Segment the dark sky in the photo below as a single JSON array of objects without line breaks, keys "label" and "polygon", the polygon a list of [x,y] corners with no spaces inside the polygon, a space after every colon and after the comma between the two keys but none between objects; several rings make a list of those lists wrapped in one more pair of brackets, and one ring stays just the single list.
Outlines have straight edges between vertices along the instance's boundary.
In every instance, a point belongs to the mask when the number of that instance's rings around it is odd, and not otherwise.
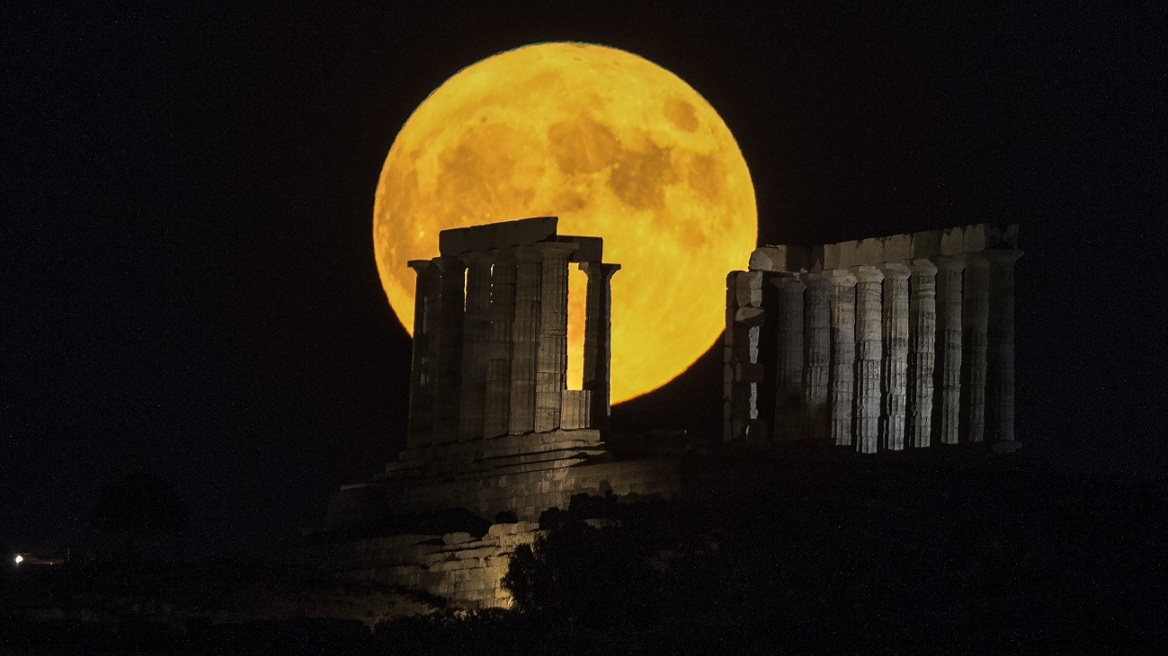
[{"label": "dark sky", "polygon": [[[737,137],[755,181],[762,242],[810,244],[988,221],[1019,222],[1024,256],[1018,266],[1018,435],[1042,466],[1112,470],[1126,476],[1163,475],[1165,462],[1164,372],[1164,153],[1165,63],[1155,37],[1166,16],[1152,6],[1109,4],[1106,13],[1016,1],[964,12],[933,2],[890,10],[881,3],[831,9],[813,1],[769,9],[651,2],[533,3],[531,10],[485,3],[386,3],[379,9],[332,1],[326,10],[211,11],[195,16],[111,8],[84,14],[46,9],[7,12],[1,23],[3,165],[0,234],[0,546],[82,540],[96,490],[122,473],[141,468],[170,480],[191,505],[190,549],[261,548],[292,536],[316,519],[331,488],[375,473],[403,443],[410,341],[382,295],[370,245],[374,185],[397,130],[426,95],[454,72],[493,53],[537,41],[583,40],[630,50],[676,73],[712,102]],[[651,396],[615,408],[625,425],[718,430],[718,357],[709,354],[683,378]]]}]

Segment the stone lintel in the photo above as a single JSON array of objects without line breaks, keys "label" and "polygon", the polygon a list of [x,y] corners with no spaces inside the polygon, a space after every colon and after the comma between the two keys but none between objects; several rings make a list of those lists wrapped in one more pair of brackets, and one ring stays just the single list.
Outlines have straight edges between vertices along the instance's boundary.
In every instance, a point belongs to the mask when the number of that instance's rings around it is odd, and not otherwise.
[{"label": "stone lintel", "polygon": [[[957,255],[993,249],[1016,249],[1018,229],[1014,224],[983,223],[940,230],[924,231],[827,244],[808,249],[799,249],[804,255],[802,260],[793,263],[808,271],[838,269],[867,265],[880,265],[887,262],[901,262],[917,258],[932,258],[944,255]],[[763,246],[752,254],[751,269],[771,271],[799,271],[795,266],[767,268],[764,256],[776,257],[765,252],[769,249],[794,247],[787,246]]]},{"label": "stone lintel", "polygon": [[599,237],[594,237],[567,235],[557,235],[556,242],[572,243],[576,245],[576,250],[572,252],[569,261],[574,263],[593,262],[601,262],[603,259],[603,239]]},{"label": "stone lintel", "polygon": [[886,278],[908,278],[911,272],[909,265],[903,262],[886,262],[878,265],[878,268]]},{"label": "stone lintel", "polygon": [[535,217],[513,221],[445,230],[439,233],[439,249],[441,255],[458,255],[471,251],[485,251],[497,248],[535,244],[556,237],[558,217]]},{"label": "stone lintel", "polygon": [[884,274],[881,269],[870,265],[861,265],[853,268],[853,272],[858,283],[877,283],[882,282],[884,278]]},{"label": "stone lintel", "polygon": [[937,271],[937,267],[934,262],[926,258],[915,258],[910,261],[909,265],[913,274],[922,275],[935,275]]}]

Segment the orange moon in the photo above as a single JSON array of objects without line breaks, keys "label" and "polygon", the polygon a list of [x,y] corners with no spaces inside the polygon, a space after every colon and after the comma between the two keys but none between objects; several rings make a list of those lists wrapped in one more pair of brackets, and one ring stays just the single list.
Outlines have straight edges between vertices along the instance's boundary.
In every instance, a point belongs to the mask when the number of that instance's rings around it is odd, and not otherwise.
[{"label": "orange moon", "polygon": [[[606,261],[623,265],[612,281],[612,402],[617,403],[649,392],[674,379],[710,348],[725,327],[725,274],[743,267],[757,240],[757,214],[753,187],[745,160],[728,127],[705,99],[673,73],[629,52],[597,45],[561,42],[529,45],[481,60],[450,77],[418,106],[395,138],[382,170],[375,197],[373,235],[377,267],[390,304],[407,332],[413,329],[415,276],[406,261],[436,257],[440,230],[536,216],[559,216],[559,233],[603,237]],[[569,322],[569,387],[578,389],[583,349],[583,277],[572,267]]]}]

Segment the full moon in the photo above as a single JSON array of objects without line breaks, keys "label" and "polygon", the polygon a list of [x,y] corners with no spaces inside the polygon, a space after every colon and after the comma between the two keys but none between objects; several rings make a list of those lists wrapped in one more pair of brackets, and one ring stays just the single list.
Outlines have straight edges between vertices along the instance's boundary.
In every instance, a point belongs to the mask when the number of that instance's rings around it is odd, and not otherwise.
[{"label": "full moon", "polygon": [[[376,189],[373,229],[376,262],[385,293],[404,328],[413,333],[415,276],[406,261],[436,256],[440,230],[536,216],[559,216],[559,233],[603,237],[606,260],[623,266],[612,280],[612,401],[616,403],[650,392],[682,373],[716,341],[725,326],[725,274],[742,266],[757,240],[757,217],[754,193],[747,165],[730,130],[708,102],[676,75],[638,56],[617,49],[582,43],[543,43],[500,53],[459,71],[431,93],[411,115],[392,144]],[[584,314],[583,275],[573,269],[569,299],[569,387],[579,388]]]}]

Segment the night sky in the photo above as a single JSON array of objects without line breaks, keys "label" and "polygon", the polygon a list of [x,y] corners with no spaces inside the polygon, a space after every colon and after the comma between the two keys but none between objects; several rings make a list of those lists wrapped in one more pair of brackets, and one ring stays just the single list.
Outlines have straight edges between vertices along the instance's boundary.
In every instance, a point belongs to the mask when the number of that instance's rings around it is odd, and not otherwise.
[{"label": "night sky", "polygon": [[[84,543],[96,490],[129,470],[156,472],[176,487],[190,506],[189,554],[279,545],[319,518],[330,489],[371,476],[404,445],[410,342],[381,293],[371,245],[372,194],[395,132],[426,95],[459,69],[494,53],[538,41],[581,40],[630,50],[678,74],[713,104],[737,138],[755,181],[762,243],[812,244],[991,221],[1020,223],[1023,256],[1018,265],[1018,436],[1036,466],[1113,472],[1122,477],[1164,476],[1165,330],[1164,134],[1166,67],[1156,42],[1164,11],[1132,5],[1093,13],[1040,2],[960,11],[925,2],[916,7],[825,9],[816,1],[774,8],[681,8],[694,3],[535,3],[531,10],[479,2],[371,9],[334,1],[327,10],[208,12],[198,16],[111,9],[81,14],[44,8],[6,13],[1,23],[3,172],[0,190],[0,546]],[[666,389],[613,409],[618,424],[716,434],[720,425],[720,355],[712,352]]]}]

